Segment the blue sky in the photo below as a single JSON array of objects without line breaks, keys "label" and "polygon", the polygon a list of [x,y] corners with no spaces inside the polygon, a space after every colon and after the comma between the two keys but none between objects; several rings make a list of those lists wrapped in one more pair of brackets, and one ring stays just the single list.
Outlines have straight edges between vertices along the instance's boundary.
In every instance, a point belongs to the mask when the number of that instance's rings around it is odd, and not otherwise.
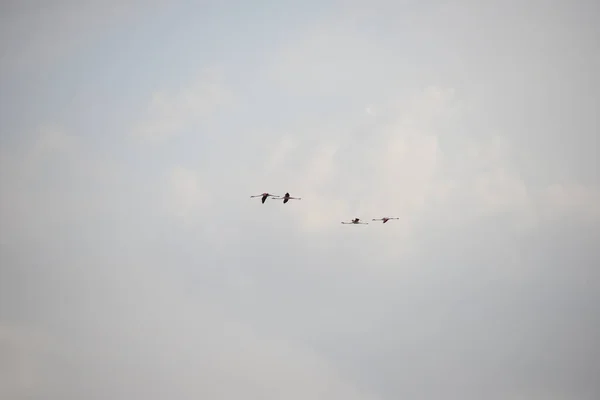
[{"label": "blue sky", "polygon": [[[599,301],[600,187],[598,157],[598,6],[591,2],[408,2],[189,2],[91,1],[22,2],[0,6],[0,354],[0,397],[42,399],[156,399],[319,398],[352,400],[419,399],[597,399],[598,393],[600,320],[594,308]],[[285,203],[248,198],[264,191],[303,198]],[[368,226],[340,225],[355,216],[371,222]],[[383,225],[369,220],[385,216],[400,217]]]}]

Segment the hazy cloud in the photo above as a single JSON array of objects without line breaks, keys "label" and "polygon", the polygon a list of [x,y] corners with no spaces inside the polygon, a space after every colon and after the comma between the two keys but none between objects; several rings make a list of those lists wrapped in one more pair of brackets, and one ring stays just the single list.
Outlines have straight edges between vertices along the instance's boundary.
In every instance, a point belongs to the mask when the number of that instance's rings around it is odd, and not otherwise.
[{"label": "hazy cloud", "polygon": [[[450,4],[379,1],[348,3],[344,9],[322,2],[276,8],[178,4],[149,8],[133,2],[114,4],[57,2],[43,9],[35,2],[3,6],[12,22],[4,24],[2,70],[12,72],[1,93],[0,208],[0,397],[38,399],[218,398],[437,399],[596,399],[600,393],[599,298],[600,185],[595,151],[598,104],[595,46],[598,29],[590,17],[598,7],[582,2],[548,5],[494,2],[482,6],[468,1]],[[264,191],[303,198],[295,201],[249,199]],[[354,216],[372,223],[367,226],[340,225]],[[15,39],[22,30],[30,33],[28,45]],[[401,218],[384,224],[369,220],[385,216]],[[53,68],[48,59],[59,59],[61,68]],[[177,55],[166,62],[159,54]]]},{"label": "hazy cloud", "polygon": [[215,110],[231,101],[231,93],[223,86],[218,69],[208,69],[201,72],[195,80],[185,87],[174,93],[159,91],[154,93],[148,107],[146,114],[134,129],[134,135],[153,143],[160,143],[164,141],[186,129],[194,128],[206,121]]}]

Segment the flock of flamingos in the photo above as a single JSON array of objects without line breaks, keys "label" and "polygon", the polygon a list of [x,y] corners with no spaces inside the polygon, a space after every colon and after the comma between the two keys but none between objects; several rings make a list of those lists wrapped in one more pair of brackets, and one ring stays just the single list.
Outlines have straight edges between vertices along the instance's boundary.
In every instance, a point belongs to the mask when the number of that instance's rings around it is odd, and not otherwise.
[{"label": "flock of flamingos", "polygon": [[[252,198],[261,197],[261,202],[264,204],[266,200],[270,197],[275,200],[281,200],[282,198],[284,204],[291,200],[291,199],[296,200],[302,200],[298,197],[291,197],[289,193],[287,193],[283,196],[279,196],[268,193],[263,193],[258,195],[250,196]],[[368,222],[362,222],[359,218],[355,218],[350,221],[344,221],[340,224],[368,224]],[[382,217],[384,218],[373,219],[373,221],[382,221],[384,224],[390,220],[395,219],[400,219],[396,217]]]}]

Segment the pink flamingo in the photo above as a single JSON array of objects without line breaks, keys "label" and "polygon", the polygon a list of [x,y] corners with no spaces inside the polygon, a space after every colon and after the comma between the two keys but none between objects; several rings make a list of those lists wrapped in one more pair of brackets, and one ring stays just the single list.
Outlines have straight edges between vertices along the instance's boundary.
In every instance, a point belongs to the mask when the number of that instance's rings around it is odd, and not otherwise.
[{"label": "pink flamingo", "polygon": [[390,220],[395,219],[400,219],[396,217],[385,217],[383,218],[377,219],[373,219],[373,221],[383,221],[384,224]]},{"label": "pink flamingo", "polygon": [[364,222],[359,222],[360,220],[359,218],[355,218],[349,222],[340,222],[343,224],[369,224]]},{"label": "pink flamingo", "polygon": [[260,197],[262,198],[261,201],[264,204],[266,200],[269,196],[272,197],[280,197],[278,196],[267,193],[263,193],[259,195],[250,196],[251,198]]},{"label": "pink flamingo", "polygon": [[300,200],[302,199],[300,198],[291,197],[289,193],[284,193],[286,194],[282,197],[274,197],[271,199],[283,199],[283,203],[285,204],[286,203],[291,199],[295,199]]}]

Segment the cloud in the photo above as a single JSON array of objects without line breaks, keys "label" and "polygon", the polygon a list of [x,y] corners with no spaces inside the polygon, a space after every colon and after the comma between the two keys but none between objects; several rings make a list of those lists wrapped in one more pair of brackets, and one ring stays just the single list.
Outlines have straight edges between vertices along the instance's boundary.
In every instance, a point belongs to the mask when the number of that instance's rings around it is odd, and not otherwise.
[{"label": "cloud", "polygon": [[[281,138],[271,157],[277,159],[276,167],[269,165],[264,168],[284,171],[290,168],[296,157],[301,156],[305,160],[288,184],[305,195],[308,202],[302,205],[301,221],[314,221],[315,217],[323,220],[323,227],[339,228],[334,223],[334,215],[345,220],[352,217],[357,213],[363,213],[362,218],[379,217],[381,213],[400,216],[404,220],[410,219],[410,215],[424,206],[426,200],[441,190],[444,183],[436,179],[440,165],[441,150],[438,141],[439,130],[431,130],[426,124],[430,119],[428,112],[434,112],[431,105],[440,102],[441,91],[426,90],[424,96],[433,98],[431,102],[423,101],[423,95],[418,95],[412,102],[388,107],[384,121],[377,121],[368,126],[369,134],[361,139],[362,147],[350,148],[345,144],[352,140],[345,132],[356,130],[357,120],[346,123],[335,119],[298,132],[292,138],[287,134]],[[301,140],[305,137],[317,137],[319,140]],[[340,215],[340,211],[347,212],[345,216]],[[292,150],[288,143],[295,143]],[[317,213],[315,206],[323,210]],[[446,98],[447,103],[453,98]]]},{"label": "cloud", "polygon": [[[4,258],[10,260],[3,281],[4,310],[15,301],[43,316],[19,324],[4,319],[4,346],[18,353],[6,367],[11,380],[3,383],[3,393],[54,398],[77,397],[94,392],[99,397],[122,398],[133,395],[157,398],[168,392],[179,397],[272,397],[288,393],[300,396],[360,399],[386,398],[402,391],[394,365],[399,358],[410,359],[414,367],[401,382],[428,374],[446,389],[472,375],[492,386],[493,373],[509,377],[510,356],[492,362],[489,348],[481,344],[463,364],[463,369],[444,379],[424,354],[435,342],[434,352],[445,366],[470,353],[464,342],[439,333],[443,302],[460,308],[463,296],[474,296],[488,273],[496,282],[484,304],[518,310],[503,297],[503,290],[536,278],[527,259],[508,238],[515,228],[500,224],[482,234],[480,222],[488,217],[505,219],[508,210],[516,221],[540,210],[533,204],[546,204],[546,224],[555,223],[557,213],[594,215],[594,192],[589,187],[569,194],[569,185],[551,186],[536,192],[526,184],[513,163],[509,142],[498,135],[476,141],[466,137],[457,155],[444,147],[444,131],[438,127],[456,115],[444,109],[461,100],[456,93],[440,98],[439,94],[453,91],[424,89],[420,94],[386,108],[385,120],[375,121],[360,146],[349,146],[344,135],[363,122],[330,120],[286,134],[272,148],[271,159],[257,171],[304,200],[284,206],[278,203],[241,205],[236,196],[222,207],[213,200],[216,193],[233,193],[232,182],[191,165],[181,164],[167,168],[154,192],[133,184],[135,176],[113,160],[100,167],[88,148],[71,140],[61,128],[41,129],[27,151],[13,155],[24,162],[47,158],[46,168],[30,168],[33,177],[46,173],[65,177],[69,167],[82,176],[102,177],[93,191],[62,193],[54,183],[46,188],[44,201],[52,201],[50,208],[24,203],[28,212],[3,211],[3,229],[39,228],[46,208],[61,216],[34,236],[17,236],[2,242]],[[488,335],[494,345],[511,345],[493,332],[461,331],[456,319],[485,318],[485,311],[444,311],[453,318],[451,337]],[[356,215],[368,219],[383,213],[401,217],[400,221],[347,230],[338,223]],[[47,237],[54,227],[71,236],[68,247],[75,250],[65,259],[58,250],[28,255],[25,249],[36,241],[44,241],[46,250],[66,248],[59,235]],[[18,186],[18,179],[3,189],[4,200],[16,196],[29,199],[37,186]],[[360,357],[381,357],[388,353],[377,374],[362,371]],[[125,182],[118,207],[104,187],[119,177]],[[336,355],[356,345],[359,335],[370,344],[350,352],[346,366]],[[459,294],[446,293],[454,279],[466,279]],[[517,330],[516,322],[493,308],[492,314]],[[356,299],[356,289],[380,293],[371,299]],[[528,352],[528,363],[539,359],[538,346]],[[26,297],[25,284],[46,302]],[[88,217],[96,213],[107,218],[108,226]],[[503,262],[501,271],[494,271],[493,255]],[[382,334],[390,329],[400,334],[395,341]],[[468,266],[443,267],[469,258]],[[385,388],[372,389],[379,374]],[[46,270],[32,267],[47,257]],[[35,276],[34,281],[15,280],[14,276]],[[232,204],[250,215],[234,220],[243,212],[230,208]],[[120,168],[120,176],[104,172],[111,168]],[[81,208],[65,222],[75,203]],[[395,291],[403,292],[406,303],[402,305]],[[397,326],[404,317],[414,326]],[[70,154],[65,169],[55,169]],[[78,299],[65,307],[63,298]],[[483,250],[469,250],[475,241]],[[527,313],[533,313],[534,305],[526,303]],[[433,389],[419,389],[433,398]],[[249,303],[242,310],[236,301]],[[175,215],[177,223],[164,222]],[[237,233],[227,227],[237,223]],[[429,248],[440,254],[427,256]],[[281,304],[268,306],[277,297]]]},{"label": "cloud", "polygon": [[[30,142],[11,151],[4,147],[0,153],[0,217],[5,228],[0,231],[1,242],[6,243],[14,237],[22,235],[35,237],[43,234],[39,231],[39,227],[56,221],[54,216],[46,211],[46,207],[50,208],[57,206],[62,210],[61,204],[64,199],[64,194],[54,190],[49,193],[40,188],[39,182],[50,178],[53,170],[64,168],[74,157],[74,151],[77,147],[76,140],[61,129],[54,127],[43,126],[37,130]],[[30,138],[27,134],[22,136]],[[35,219],[36,223],[32,224]]]},{"label": "cloud", "polygon": [[27,155],[27,159],[25,162],[28,166],[28,168],[41,168],[40,163],[43,163],[47,157],[67,157],[73,154],[77,149],[76,139],[72,136],[67,134],[64,130],[56,127],[42,127],[37,130],[38,134],[32,147]]},{"label": "cloud", "polygon": [[[233,15],[228,7],[173,6],[158,29],[143,30],[153,52],[178,52],[177,62],[137,65],[132,55],[124,69],[81,34],[98,70],[108,68],[123,79],[99,101],[88,101],[84,90],[72,102],[71,91],[93,75],[87,67],[65,58],[65,85],[54,80],[42,90],[53,103],[18,111],[2,124],[0,164],[0,397],[35,399],[228,398],[460,399],[511,398],[597,399],[600,321],[594,307],[599,302],[598,185],[588,145],[594,125],[588,82],[566,85],[576,76],[595,77],[587,62],[591,41],[573,40],[563,49],[564,35],[582,40],[583,14],[567,5],[542,17],[528,10],[523,25],[510,14],[523,9],[497,4],[479,10],[466,3],[446,5],[395,3],[384,14],[366,5],[364,12],[315,9],[308,2],[294,12],[257,20],[242,7]],[[223,69],[200,69],[197,78],[176,87],[165,84],[144,102],[145,79],[127,79],[127,71],[144,71],[144,76],[175,76],[182,71],[198,71],[197,56],[185,48],[201,48],[206,61]],[[357,216],[366,220],[387,215],[401,217],[384,225],[346,226],[338,222]],[[263,191],[303,197],[287,204],[248,198]],[[113,27],[128,36],[141,27],[123,21]],[[549,82],[565,82],[561,95],[548,95]],[[129,52],[131,42],[113,41],[115,52]],[[88,112],[91,103],[101,107],[102,123]],[[482,20],[491,32],[483,42],[477,30]],[[18,98],[29,98],[43,89],[32,87]],[[240,32],[240,21],[261,29]],[[14,100],[1,91],[3,105]],[[568,51],[551,57],[548,49]],[[530,32],[542,32],[543,44]],[[210,52],[201,46],[218,42]],[[52,108],[70,111],[53,115]],[[365,114],[366,104],[377,113]]]},{"label": "cloud", "polygon": [[[244,322],[244,316],[226,306],[214,290],[190,293],[185,278],[171,269],[182,270],[170,256],[172,245],[182,239],[178,224],[161,223],[165,217],[175,216],[186,225],[208,219],[208,234],[220,214],[211,217],[207,210],[214,210],[214,203],[206,201],[202,174],[188,167],[176,166],[164,175],[165,181],[155,192],[131,184],[136,178],[120,165],[121,176],[97,175],[97,154],[84,146],[66,146],[68,136],[62,129],[41,129],[23,152],[10,159],[3,152],[4,175],[14,177],[23,166],[29,165],[29,183],[24,186],[16,179],[2,181],[2,262],[0,292],[0,326],[2,330],[0,344],[8,356],[2,358],[5,379],[0,382],[0,392],[12,398],[76,398],[94,393],[93,398],[127,398],[131,395],[162,399],[166,393],[183,399],[200,397],[231,398],[243,395],[250,398],[293,397],[375,399],[349,380],[326,358],[304,343],[289,339]],[[95,178],[95,185],[80,193],[73,190],[62,193],[56,177],[77,182],[69,172],[72,168],[80,176]],[[115,184],[117,179],[126,181],[126,196],[105,190],[108,182]],[[236,290],[244,290],[243,275],[231,278]],[[150,228],[154,233],[132,235],[136,228]],[[201,270],[209,271],[213,262],[199,260]],[[64,168],[56,168],[68,153],[70,158]],[[191,238],[187,237],[180,243],[188,252]],[[37,163],[41,156],[50,157],[44,167]],[[203,235],[194,237],[203,249],[205,241]],[[115,160],[105,160],[108,169],[116,167]],[[41,252],[28,253],[27,248],[33,245]],[[209,260],[214,259],[213,250],[206,249]],[[103,218],[103,222],[90,217],[97,213]],[[165,198],[153,199],[155,194],[165,194]],[[31,199],[22,204],[14,199]],[[22,211],[14,212],[19,203]],[[43,191],[44,197],[33,196]]]},{"label": "cloud", "polygon": [[[128,197],[132,193],[123,194],[126,187],[131,188],[131,176],[113,156],[100,154],[88,146],[81,136],[75,135],[56,124],[42,124],[31,134],[24,134],[18,146],[7,146],[0,151],[0,215],[4,228],[0,230],[0,242],[14,245],[23,241],[45,242],[48,235],[67,234],[73,229],[78,230],[93,229],[99,218],[105,221],[110,221],[105,212],[108,206],[114,207],[110,217],[119,214],[124,208],[128,208]],[[144,187],[138,182],[138,187]]]},{"label": "cloud", "polygon": [[267,73],[275,83],[297,95],[328,96],[351,92],[356,94],[375,91],[381,88],[381,82],[377,76],[388,75],[391,57],[385,55],[380,43],[368,35],[360,34],[354,28],[353,19],[343,16],[335,19],[326,18],[314,24],[299,35],[292,37],[282,46],[282,50],[273,57]]},{"label": "cloud", "polygon": [[117,24],[124,22],[132,23],[140,13],[139,5],[143,4],[147,12],[152,6],[158,11],[161,5],[166,3],[161,0],[141,3],[137,0],[127,0],[122,2],[110,1],[106,2],[88,1],[83,2],[71,1],[56,1],[51,4],[34,0],[28,0],[2,5],[3,12],[0,21],[0,48],[2,48],[2,71],[9,74],[47,70],[64,61],[77,50],[96,40]]},{"label": "cloud", "polygon": [[138,138],[153,144],[159,144],[189,129],[196,129],[204,125],[215,112],[222,107],[231,103],[232,99],[232,94],[224,85],[222,81],[222,74],[216,69],[210,68],[201,71],[194,81],[175,92],[158,91],[154,93],[145,114],[134,128],[133,134]]},{"label": "cloud", "polygon": [[[126,257],[126,251],[96,259],[83,259],[85,270],[75,264],[67,266],[53,265],[51,271],[40,271],[40,278],[53,278],[53,284],[36,281],[38,295],[49,298],[45,304],[38,304],[49,317],[43,324],[40,319],[32,326],[20,327],[7,321],[3,321],[0,345],[15,356],[3,357],[5,377],[12,378],[1,381],[0,393],[10,394],[12,398],[76,398],[93,392],[93,398],[107,398],[124,399],[132,395],[153,399],[163,398],[166,393],[182,399],[206,397],[227,399],[244,395],[250,398],[272,398],[283,395],[293,398],[373,399],[345,379],[336,368],[309,347],[257,331],[204,295],[188,294],[184,283],[169,272],[170,266],[151,259],[161,253],[155,253],[145,260]],[[77,302],[65,305],[53,293],[60,293],[67,298],[76,298]],[[50,341],[49,331],[63,339]]]},{"label": "cloud", "polygon": [[24,398],[29,394],[42,395],[42,393],[38,392],[36,386],[42,377],[39,370],[40,362],[40,355],[42,351],[44,343],[40,339],[30,332],[25,331],[21,331],[14,326],[0,323],[0,354],[2,354],[0,361],[0,394],[3,398]]},{"label": "cloud", "polygon": [[198,173],[182,166],[177,166],[172,169],[167,177],[166,196],[166,201],[169,212],[184,221],[190,222],[195,220],[202,215],[201,211],[212,204],[211,199],[214,193],[209,192],[204,188]]},{"label": "cloud", "polygon": [[[366,128],[368,135],[359,138],[345,132],[361,130],[359,119],[342,121],[336,117],[283,135],[270,153],[271,164],[266,164],[262,173],[297,196],[303,197],[302,204],[289,206],[296,226],[307,234],[338,235],[340,221],[356,217],[368,220],[385,216],[397,216],[400,220],[386,226],[387,232],[370,233],[389,245],[377,255],[389,261],[399,259],[420,247],[418,227],[425,223],[435,225],[432,219],[453,226],[483,218],[506,218],[518,232],[530,232],[548,223],[558,215],[568,213],[575,218],[593,218],[597,213],[594,187],[579,188],[569,194],[567,187],[551,185],[538,188],[525,181],[516,161],[516,154],[508,137],[493,132],[479,137],[457,135],[455,131],[448,132],[448,126],[460,125],[474,116],[477,111],[466,98],[461,98],[455,89],[429,86],[413,94],[392,100],[380,106],[384,112]],[[455,145],[451,149],[445,145],[450,134]],[[359,141],[360,145],[354,148],[346,144]],[[350,240],[348,247],[357,244]]]},{"label": "cloud", "polygon": [[539,191],[537,204],[540,215],[548,220],[552,220],[563,217],[575,217],[585,222],[593,223],[597,222],[600,217],[600,188],[574,184],[565,184],[555,183]]}]

